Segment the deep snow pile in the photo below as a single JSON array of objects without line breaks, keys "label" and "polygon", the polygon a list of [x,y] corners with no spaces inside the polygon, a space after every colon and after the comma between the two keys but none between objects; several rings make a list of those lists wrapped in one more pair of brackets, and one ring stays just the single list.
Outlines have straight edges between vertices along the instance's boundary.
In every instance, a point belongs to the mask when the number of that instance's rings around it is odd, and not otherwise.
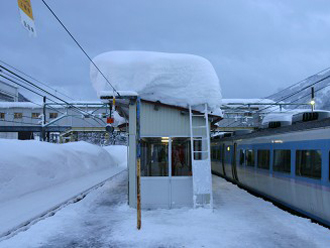
[{"label": "deep snow pile", "polygon": [[[136,91],[142,99],[153,101],[158,101],[167,104],[185,107],[189,104],[193,105],[198,104],[207,103],[212,111],[216,111],[221,106],[221,91],[218,77],[213,67],[209,61],[201,57],[194,55],[136,51],[112,51],[97,56],[93,60],[112,85],[119,91]],[[90,74],[93,85],[100,97],[101,91],[112,90],[106,81],[95,67],[92,64]]]},{"label": "deep snow pile", "polygon": [[36,141],[30,141],[8,140],[0,139],[1,158],[0,165],[0,202],[16,198],[25,194],[47,188],[70,180],[79,177],[117,165],[108,152],[100,147],[84,142],[77,142],[65,144],[54,144]]}]

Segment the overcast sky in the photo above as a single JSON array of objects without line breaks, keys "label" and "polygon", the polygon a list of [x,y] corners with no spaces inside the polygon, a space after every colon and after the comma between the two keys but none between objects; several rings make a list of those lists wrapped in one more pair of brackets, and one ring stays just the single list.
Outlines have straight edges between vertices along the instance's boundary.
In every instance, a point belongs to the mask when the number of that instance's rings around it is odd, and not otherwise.
[{"label": "overcast sky", "polygon": [[[92,57],[109,50],[140,50],[196,54],[204,57],[211,61],[219,77],[224,98],[262,98],[330,66],[330,0],[165,0],[161,1],[149,0],[94,0],[47,0],[47,2]],[[40,0],[32,0],[32,4],[38,36],[31,39],[20,23],[17,1],[11,0],[1,0],[0,11],[1,30],[0,35],[0,59],[35,77],[78,100],[96,100],[96,93],[92,87],[89,76],[89,62],[53,17]]]}]

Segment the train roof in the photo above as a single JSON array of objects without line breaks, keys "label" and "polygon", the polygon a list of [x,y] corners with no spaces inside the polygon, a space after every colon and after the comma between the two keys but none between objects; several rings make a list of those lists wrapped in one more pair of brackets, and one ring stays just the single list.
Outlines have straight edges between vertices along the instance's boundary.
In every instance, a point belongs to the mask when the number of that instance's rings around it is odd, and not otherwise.
[{"label": "train roof", "polygon": [[236,135],[228,137],[220,138],[216,137],[211,140],[213,141],[228,141],[238,139],[246,139],[260,137],[265,136],[269,136],[279,134],[294,132],[309,130],[314,129],[330,127],[330,117],[325,119],[306,122],[302,122],[286,126],[275,128],[259,129],[251,133],[247,134]]}]

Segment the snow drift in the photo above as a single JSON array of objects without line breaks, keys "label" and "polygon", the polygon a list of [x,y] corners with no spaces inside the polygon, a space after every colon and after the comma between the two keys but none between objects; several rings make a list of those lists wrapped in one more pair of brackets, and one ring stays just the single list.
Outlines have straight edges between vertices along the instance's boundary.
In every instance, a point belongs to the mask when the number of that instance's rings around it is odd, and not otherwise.
[{"label": "snow drift", "polygon": [[[189,104],[194,105],[207,103],[213,112],[221,106],[221,90],[218,77],[213,67],[209,61],[201,57],[194,55],[136,51],[112,51],[97,56],[93,60],[112,85],[119,91],[136,91],[142,99],[153,101],[158,101],[167,104],[185,107]],[[99,97],[102,91],[112,90],[108,83],[92,64],[90,74],[93,85]]]},{"label": "snow drift", "polygon": [[84,142],[77,142],[65,144],[53,144],[44,142],[34,141],[4,140],[0,139],[1,154],[0,169],[0,202],[19,197],[25,194],[33,192],[77,178],[98,171],[118,165],[106,150],[100,147]]}]

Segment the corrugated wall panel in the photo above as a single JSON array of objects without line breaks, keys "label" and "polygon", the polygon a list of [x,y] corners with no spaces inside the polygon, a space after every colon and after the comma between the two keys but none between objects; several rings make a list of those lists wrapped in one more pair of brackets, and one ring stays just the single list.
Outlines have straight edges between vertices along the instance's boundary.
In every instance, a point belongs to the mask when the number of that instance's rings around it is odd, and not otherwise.
[{"label": "corrugated wall panel", "polygon": [[[186,136],[186,137],[190,136],[189,119],[189,112],[187,111],[182,114],[180,110],[174,108],[170,108],[165,106],[159,106],[158,110],[154,110],[154,104],[142,102],[141,119],[141,136]],[[205,121],[203,117],[194,118],[194,125],[198,125],[202,126],[205,125]],[[204,133],[199,130],[195,130],[195,134],[203,135]]]}]

